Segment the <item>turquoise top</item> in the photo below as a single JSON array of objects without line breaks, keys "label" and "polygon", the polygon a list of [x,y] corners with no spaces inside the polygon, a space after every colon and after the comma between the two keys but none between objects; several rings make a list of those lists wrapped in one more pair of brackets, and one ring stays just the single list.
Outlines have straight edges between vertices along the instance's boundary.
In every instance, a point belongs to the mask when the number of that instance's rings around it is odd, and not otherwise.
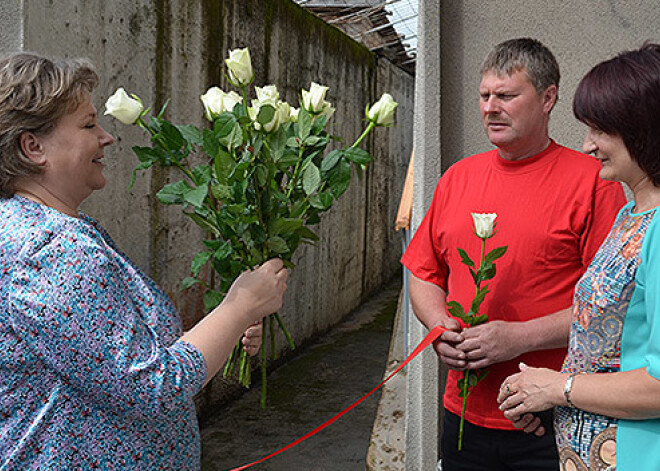
[{"label": "turquoise top", "polygon": [[[660,379],[660,309],[658,301],[660,290],[660,223],[655,216],[658,208],[639,213],[633,213],[634,202],[630,202],[621,209],[609,234],[587,270],[576,286],[568,351],[563,372],[605,373],[646,368],[651,376]],[[660,430],[660,419],[636,420],[620,420],[571,408],[557,407],[555,423],[560,460],[564,469],[619,470],[660,469],[660,451],[656,451]]]}]

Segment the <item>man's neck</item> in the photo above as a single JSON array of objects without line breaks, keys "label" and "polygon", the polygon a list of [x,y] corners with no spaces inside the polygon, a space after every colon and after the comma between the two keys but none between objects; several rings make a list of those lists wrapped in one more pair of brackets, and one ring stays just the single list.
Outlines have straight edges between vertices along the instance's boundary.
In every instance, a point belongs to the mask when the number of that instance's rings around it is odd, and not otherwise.
[{"label": "man's neck", "polygon": [[506,148],[502,147],[498,148],[499,154],[504,160],[517,161],[535,156],[547,149],[551,142],[550,138],[546,136],[544,139],[530,146],[523,148]]}]

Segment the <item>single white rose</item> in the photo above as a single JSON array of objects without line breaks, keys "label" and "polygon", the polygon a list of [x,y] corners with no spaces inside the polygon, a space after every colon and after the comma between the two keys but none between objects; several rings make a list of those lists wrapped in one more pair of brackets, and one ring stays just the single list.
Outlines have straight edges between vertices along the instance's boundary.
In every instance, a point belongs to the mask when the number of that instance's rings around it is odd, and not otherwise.
[{"label": "single white rose", "polygon": [[212,87],[200,98],[204,106],[206,118],[210,121],[214,121],[222,112],[226,111],[231,112],[237,103],[242,103],[242,98],[234,91],[226,93],[217,87]]},{"label": "single white rose", "polygon": [[275,85],[268,85],[264,87],[255,87],[255,91],[257,95],[257,100],[255,101],[262,105],[264,104],[268,104],[276,108],[278,104],[279,100],[279,93]]},{"label": "single white rose", "polygon": [[393,123],[394,110],[398,105],[390,94],[384,93],[381,97],[371,108],[367,107],[367,119],[378,126],[387,126]]},{"label": "single white rose", "polygon": [[253,81],[254,75],[248,47],[243,49],[235,49],[229,52],[229,58],[225,60],[225,62],[228,68],[228,74],[231,82],[237,86],[244,86],[249,84]]},{"label": "single white rose", "polygon": [[224,94],[223,101],[223,105],[224,111],[232,112],[236,104],[242,103],[243,98],[235,91],[231,91]]},{"label": "single white rose", "polygon": [[299,109],[294,107],[291,107],[290,110],[290,121],[296,123],[298,122]]},{"label": "single white rose", "polygon": [[323,111],[325,107],[331,104],[325,101],[325,96],[329,88],[318,84],[312,81],[309,91],[305,90],[302,90],[302,99],[304,108],[313,114],[317,114]]},{"label": "single white rose", "polygon": [[105,111],[104,115],[111,115],[126,125],[134,124],[141,115],[144,108],[139,98],[130,98],[124,89],[120,87],[113,95],[108,98],[105,104]]},{"label": "single white rose", "polygon": [[495,213],[471,213],[474,222],[475,230],[475,234],[480,238],[485,239],[490,238],[493,234],[494,224],[497,214]]},{"label": "single white rose", "polygon": [[278,120],[280,124],[282,124],[290,121],[292,107],[286,102],[281,101],[278,103],[277,110]]}]

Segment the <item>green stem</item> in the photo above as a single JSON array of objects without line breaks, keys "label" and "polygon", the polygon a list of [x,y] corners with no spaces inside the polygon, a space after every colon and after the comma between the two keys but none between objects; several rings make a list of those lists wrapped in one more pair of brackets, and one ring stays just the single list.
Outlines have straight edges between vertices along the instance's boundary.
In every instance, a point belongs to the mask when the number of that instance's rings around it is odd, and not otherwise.
[{"label": "green stem", "polygon": [[269,317],[268,315],[269,332],[271,344],[271,355],[274,360],[278,359],[278,355],[276,347],[275,324],[274,316],[270,315]]},{"label": "green stem", "polygon": [[462,445],[464,426],[466,406],[468,395],[468,382],[469,370],[465,370],[464,374],[463,383],[463,401],[461,417],[459,428],[458,450],[461,451],[462,449]]},{"label": "green stem", "polygon": [[375,126],[375,123],[370,121],[369,124],[363,133],[351,147],[352,148],[359,146],[362,141],[371,131]]},{"label": "green stem", "polygon": [[274,313],[273,315],[276,319],[278,323],[278,324],[283,332],[291,349],[295,349],[295,346],[291,337],[288,331],[284,325],[278,313]]},{"label": "green stem", "polygon": [[267,386],[267,358],[266,349],[263,344],[260,353],[261,380],[261,397],[260,401],[261,407],[264,410],[266,406]]},{"label": "green stem", "polygon": [[290,199],[291,194],[299,177],[298,172],[299,172],[299,168],[301,164],[304,151],[304,147],[300,147],[298,161],[294,169],[291,180],[288,184],[287,199]]}]

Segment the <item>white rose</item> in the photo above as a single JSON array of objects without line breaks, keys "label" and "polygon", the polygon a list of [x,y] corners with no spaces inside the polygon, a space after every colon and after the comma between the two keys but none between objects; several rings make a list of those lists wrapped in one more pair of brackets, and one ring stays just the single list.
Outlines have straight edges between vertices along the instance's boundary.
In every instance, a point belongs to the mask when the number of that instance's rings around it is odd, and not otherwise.
[{"label": "white rose", "polygon": [[398,105],[390,94],[384,93],[381,97],[371,108],[367,107],[367,119],[378,126],[387,126],[392,124],[394,111]]},{"label": "white rose", "polygon": [[327,116],[327,120],[328,119],[334,114],[335,110],[335,108],[331,106],[330,102],[325,101],[324,100],[323,105],[321,112],[319,116]]},{"label": "white rose", "polygon": [[242,103],[242,97],[238,93],[234,91],[230,91],[224,95],[223,100],[223,105],[224,111],[232,112],[236,104]]},{"label": "white rose", "polygon": [[264,87],[255,87],[257,98],[256,102],[262,104],[268,104],[276,108],[278,104],[279,100],[279,93],[275,85],[268,85]]},{"label": "white rose", "polygon": [[[263,124],[263,128],[267,132],[272,132],[276,131],[281,123],[285,122],[288,118],[288,109],[282,106],[283,104],[289,107],[286,103],[279,101],[279,93],[275,85],[270,85],[263,87],[255,87],[257,99],[252,101],[254,117],[250,116],[254,123],[255,129],[259,130],[262,128],[262,124],[256,121],[256,117],[263,106],[268,105],[274,108],[274,113],[272,119],[267,123]],[[285,112],[287,116],[284,118]]]},{"label": "white rose", "polygon": [[228,72],[231,82],[237,86],[244,86],[249,84],[253,81],[254,75],[251,62],[249,50],[247,47],[243,49],[235,49],[229,52],[229,58],[225,60],[225,62],[228,68]]},{"label": "white rose", "polygon": [[210,121],[214,121],[222,112],[226,111],[231,112],[236,104],[242,102],[242,98],[235,92],[226,93],[217,87],[212,87],[204,94],[200,98],[204,106],[206,118]]},{"label": "white rose", "polygon": [[109,97],[105,104],[106,109],[104,115],[111,115],[126,125],[134,124],[141,115],[144,108],[138,97],[130,98],[123,88],[119,87],[113,95]]},{"label": "white rose", "polygon": [[474,223],[475,229],[475,233],[479,238],[486,239],[492,237],[493,233],[494,226],[494,222],[497,216],[497,213],[471,213]]},{"label": "white rose", "polygon": [[297,123],[298,121],[298,115],[300,110],[298,108],[292,107],[290,109],[290,116],[289,118],[291,122]]},{"label": "white rose", "polygon": [[323,109],[331,104],[324,100],[326,93],[329,88],[312,82],[309,91],[305,90],[302,90],[302,99],[304,108],[313,114],[317,114],[323,111]]}]

